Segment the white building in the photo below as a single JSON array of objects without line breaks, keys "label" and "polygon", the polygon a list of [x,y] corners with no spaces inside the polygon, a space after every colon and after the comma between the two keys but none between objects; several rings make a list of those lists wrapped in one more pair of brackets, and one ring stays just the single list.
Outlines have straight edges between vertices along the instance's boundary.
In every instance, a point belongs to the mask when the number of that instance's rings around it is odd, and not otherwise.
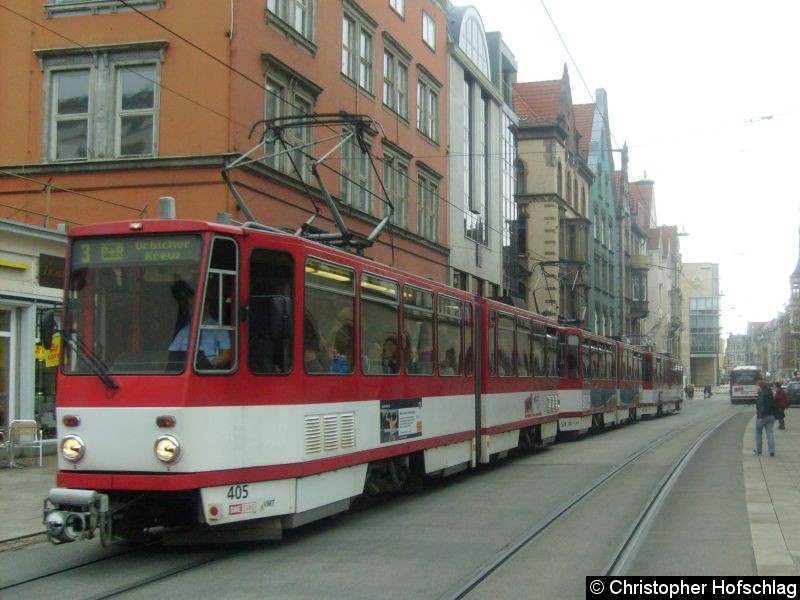
[{"label": "white building", "polygon": [[480,295],[491,296],[506,295],[513,284],[506,276],[504,285],[504,246],[506,250],[506,266],[515,261],[509,260],[516,222],[516,206],[514,201],[515,145],[513,134],[516,118],[511,109],[511,91],[516,72],[516,63],[512,54],[502,42],[498,33],[486,34],[480,15],[475,8],[448,6],[449,62],[448,72],[449,154],[448,208],[449,212],[450,280],[453,285]]},{"label": "white building", "polygon": [[37,359],[37,324],[42,312],[61,306],[64,272],[65,234],[50,229],[0,219],[0,427],[6,427],[13,419],[36,419],[54,434],[54,413],[56,364],[51,361],[46,362],[42,356]]}]

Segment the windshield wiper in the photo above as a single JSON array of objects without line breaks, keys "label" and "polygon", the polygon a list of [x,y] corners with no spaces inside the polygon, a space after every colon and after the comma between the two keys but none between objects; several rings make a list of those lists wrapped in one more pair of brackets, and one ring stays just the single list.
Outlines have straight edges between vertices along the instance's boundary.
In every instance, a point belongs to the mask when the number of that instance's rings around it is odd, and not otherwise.
[{"label": "windshield wiper", "polygon": [[118,383],[110,376],[110,370],[107,364],[94,353],[90,347],[78,338],[73,336],[65,330],[59,328],[63,340],[70,345],[78,357],[88,368],[91,372],[97,376],[108,389],[114,390],[120,387]]}]

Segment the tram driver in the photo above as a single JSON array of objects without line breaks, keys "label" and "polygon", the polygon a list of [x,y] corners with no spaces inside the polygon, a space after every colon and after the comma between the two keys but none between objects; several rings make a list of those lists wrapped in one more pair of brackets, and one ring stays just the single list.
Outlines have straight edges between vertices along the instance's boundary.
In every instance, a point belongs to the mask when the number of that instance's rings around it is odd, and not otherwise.
[{"label": "tram driver", "polygon": [[[226,368],[229,364],[231,357],[231,346],[229,333],[225,330],[214,328],[220,324],[212,314],[214,305],[210,296],[206,296],[204,300],[201,322],[203,326],[200,333],[199,353],[197,359],[197,368],[204,369]],[[168,348],[170,352],[187,352],[191,322],[187,322],[178,332]],[[181,312],[189,312],[194,295],[194,291],[187,283],[178,301],[188,303],[181,307]]]}]

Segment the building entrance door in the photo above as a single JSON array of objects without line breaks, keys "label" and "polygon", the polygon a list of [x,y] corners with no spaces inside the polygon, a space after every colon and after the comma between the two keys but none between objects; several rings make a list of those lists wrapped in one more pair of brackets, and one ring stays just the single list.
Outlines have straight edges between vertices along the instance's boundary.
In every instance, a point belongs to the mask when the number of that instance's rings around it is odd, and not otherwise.
[{"label": "building entrance door", "polygon": [[7,427],[13,416],[12,392],[14,388],[14,358],[12,333],[13,317],[13,310],[0,306],[0,426]]}]

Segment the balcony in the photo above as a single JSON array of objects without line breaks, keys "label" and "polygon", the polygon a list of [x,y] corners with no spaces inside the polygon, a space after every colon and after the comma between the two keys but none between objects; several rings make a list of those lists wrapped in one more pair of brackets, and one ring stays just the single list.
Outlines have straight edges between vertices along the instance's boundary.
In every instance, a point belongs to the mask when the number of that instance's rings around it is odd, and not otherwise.
[{"label": "balcony", "polygon": [[645,271],[649,270],[649,266],[646,255],[632,255],[630,258],[630,268],[632,269]]},{"label": "balcony", "polygon": [[646,317],[649,311],[649,306],[647,300],[632,300],[630,304],[630,316],[633,318],[642,318]]}]

